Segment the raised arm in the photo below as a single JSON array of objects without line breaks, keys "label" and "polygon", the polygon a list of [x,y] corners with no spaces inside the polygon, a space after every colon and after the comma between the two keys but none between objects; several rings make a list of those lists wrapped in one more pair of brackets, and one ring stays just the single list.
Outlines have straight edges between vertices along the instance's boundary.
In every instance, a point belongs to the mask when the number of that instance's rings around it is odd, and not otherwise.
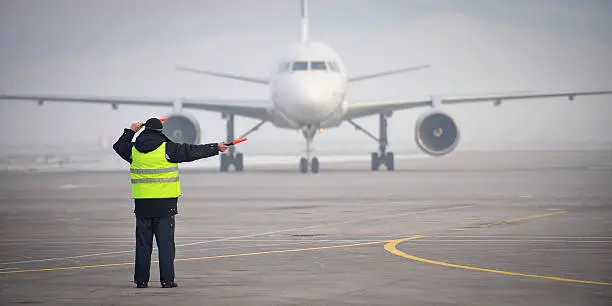
[{"label": "raised arm", "polygon": [[130,163],[132,162],[131,153],[132,147],[133,145],[132,140],[136,132],[142,128],[142,123],[133,123],[129,129],[124,129],[123,134],[119,138],[113,145],[114,150],[121,158]]},{"label": "raised arm", "polygon": [[184,144],[180,144],[171,142],[167,142],[166,147],[166,153],[168,161],[177,163],[194,161],[199,159],[217,156],[220,152],[224,152],[228,147],[224,145],[219,143],[211,143],[199,145]]}]

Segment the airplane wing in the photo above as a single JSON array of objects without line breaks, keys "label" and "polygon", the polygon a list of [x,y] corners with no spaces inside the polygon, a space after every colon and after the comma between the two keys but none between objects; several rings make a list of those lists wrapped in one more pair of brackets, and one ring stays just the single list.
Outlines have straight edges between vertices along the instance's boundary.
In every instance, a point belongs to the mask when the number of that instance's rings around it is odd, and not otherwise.
[{"label": "airplane wing", "polygon": [[351,82],[351,83],[359,81],[372,79],[390,75],[399,74],[401,73],[415,71],[427,68],[431,66],[428,64],[424,65],[423,65],[407,67],[399,69],[379,72],[366,75],[357,76],[349,77],[347,82]]},{"label": "airplane wing", "polygon": [[473,96],[468,96],[444,97],[442,96],[423,99],[401,100],[380,100],[358,101],[350,102],[348,108],[345,120],[358,118],[375,114],[408,109],[446,105],[453,105],[470,103],[491,102],[496,106],[501,105],[502,101],[509,100],[539,99],[546,98],[567,97],[572,100],[577,96],[600,95],[607,95],[612,94],[612,90],[595,90],[593,91],[575,91],[546,93],[500,94]]},{"label": "airplane wing", "polygon": [[188,72],[198,74],[202,74],[212,76],[237,80],[265,85],[269,84],[269,80],[267,78],[257,77],[250,77],[227,73],[221,72],[217,72],[201,69],[190,68],[190,67],[176,65],[175,68],[176,70]]},{"label": "airplane wing", "polygon": [[270,118],[269,111],[272,107],[272,103],[267,100],[227,100],[219,99],[221,100],[191,99],[186,99],[183,103],[183,107],[187,108],[232,114],[245,117],[268,121]]},{"label": "airplane wing", "polygon": [[22,100],[37,101],[40,106],[46,101],[63,102],[86,103],[106,104],[111,105],[115,110],[120,105],[168,107],[173,107],[177,102],[181,103],[183,108],[196,109],[230,114],[262,120],[269,120],[268,111],[272,104],[266,100],[241,100],[207,99],[187,99],[157,98],[136,98],[132,97],[102,96],[70,96],[48,95],[12,95],[0,94],[0,100]]}]

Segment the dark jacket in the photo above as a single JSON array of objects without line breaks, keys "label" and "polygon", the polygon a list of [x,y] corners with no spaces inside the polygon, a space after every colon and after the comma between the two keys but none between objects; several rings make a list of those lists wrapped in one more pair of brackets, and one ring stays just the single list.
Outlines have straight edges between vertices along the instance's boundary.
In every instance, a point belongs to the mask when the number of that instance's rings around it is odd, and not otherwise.
[{"label": "dark jacket", "polygon": [[[163,142],[166,142],[166,160],[176,163],[189,162],[218,155],[219,149],[217,143],[210,143],[201,145],[181,144],[175,143],[170,140],[161,132],[150,129],[144,129],[132,144],[132,138],[136,133],[130,129],[124,129],[124,132],[114,145],[113,148],[120,157],[130,163],[132,162],[131,152],[133,145],[139,152],[146,153],[156,150]],[[134,212],[137,216],[148,217],[170,216],[178,213],[177,204],[179,198],[165,198],[161,199],[135,199],[135,208]]]}]

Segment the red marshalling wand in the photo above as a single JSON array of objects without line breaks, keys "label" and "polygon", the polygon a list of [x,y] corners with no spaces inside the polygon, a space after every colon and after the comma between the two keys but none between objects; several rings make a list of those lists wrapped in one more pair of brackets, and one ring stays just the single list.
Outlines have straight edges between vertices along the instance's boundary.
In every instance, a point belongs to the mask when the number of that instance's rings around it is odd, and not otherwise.
[{"label": "red marshalling wand", "polygon": [[233,141],[229,143],[225,143],[230,146],[232,145],[235,145],[239,143],[243,142],[247,140],[246,136],[245,138],[238,139]]}]

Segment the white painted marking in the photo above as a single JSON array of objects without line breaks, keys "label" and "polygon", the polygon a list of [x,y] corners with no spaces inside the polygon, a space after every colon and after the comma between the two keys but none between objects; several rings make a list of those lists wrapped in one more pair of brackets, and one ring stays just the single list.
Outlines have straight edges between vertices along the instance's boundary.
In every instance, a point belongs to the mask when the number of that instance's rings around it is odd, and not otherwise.
[{"label": "white painted marking", "polygon": [[[296,237],[293,239],[248,239],[234,240],[232,241],[249,242],[285,242],[306,241],[310,241],[325,242],[329,241],[338,242],[365,241],[371,241],[371,239],[339,239],[335,240],[321,239],[303,239],[306,237]],[[55,241],[37,242],[37,244],[57,244],[61,245],[66,244],[70,245],[73,244],[134,244],[134,238],[132,238],[131,241],[124,240],[120,241],[87,241]],[[11,242],[7,243],[0,243],[0,245],[24,245],[31,244],[28,242]],[[175,238],[176,241],[180,239]]]},{"label": "white painted marking", "polygon": [[[323,243],[321,242],[330,243],[358,243],[363,241],[344,240],[332,241],[319,241],[314,240],[310,241],[294,241],[290,243],[270,244],[244,244],[232,246],[224,247],[206,248],[202,248],[185,250],[180,253],[186,253],[203,251],[218,250],[236,249],[245,248],[251,248],[268,247],[279,246],[298,245],[302,244]],[[373,242],[377,240],[368,240],[364,242]]]},{"label": "white painted marking", "polygon": [[[349,243],[372,242],[378,240],[359,240],[361,241],[353,240],[298,240],[285,240],[281,241],[275,240],[271,240],[268,242],[279,242],[290,241],[290,243],[260,244],[244,244],[222,247],[192,249],[181,251],[183,254],[187,253],[191,253],[203,251],[222,250],[234,249],[255,248],[265,247],[284,246],[293,245],[331,243],[333,244],[338,243]],[[154,244],[154,248],[152,251],[153,257],[157,256],[158,250]],[[125,254],[126,253],[118,253],[117,254],[113,254],[109,257]],[[7,270],[13,270],[19,268],[4,268]],[[252,240],[242,240],[248,242],[252,242]],[[72,261],[78,262],[76,259]]]},{"label": "white painted marking", "polygon": [[[354,239],[330,239],[328,236],[327,239],[304,239],[312,237],[295,237],[292,239],[241,239],[231,240],[234,242],[293,242],[297,241],[330,242],[359,242],[376,241],[374,240],[364,238],[388,238],[393,236],[365,236]],[[0,242],[0,245],[26,245],[34,243],[39,244],[69,244],[67,245],[77,244],[133,244],[135,239],[136,238],[126,238],[126,240],[109,240],[87,241],[35,241],[27,242],[29,241],[11,242]],[[186,238],[175,237],[175,240],[182,240]],[[228,238],[226,237],[212,237],[212,238],[217,239]],[[210,239],[211,237],[197,237],[196,239],[206,238]],[[281,236],[286,238],[286,235]]]},{"label": "white painted marking", "polygon": [[[72,241],[66,241],[66,243],[76,242],[79,243],[91,243],[110,242],[133,241],[135,237],[130,237],[71,237],[65,237],[65,239],[74,240]],[[11,239],[5,240],[5,242],[12,243],[62,243],[62,241],[51,241],[47,238],[25,238],[23,239]],[[211,239],[224,238],[227,236],[175,236],[175,239]],[[91,241],[96,240],[98,241]]]},{"label": "white painted marking", "polygon": [[8,271],[13,270],[17,270],[20,268],[12,267],[10,268],[0,268],[0,271]]},{"label": "white painted marking", "polygon": [[455,243],[460,242],[460,243],[467,242],[472,242],[487,243],[494,242],[513,243],[536,242],[544,242],[567,243],[612,243],[612,240],[571,240],[549,239],[420,239],[418,243],[425,242],[436,242],[434,243],[443,242],[451,242]]},{"label": "white painted marking", "polygon": [[400,214],[387,215],[379,217],[354,220],[331,223],[312,226],[292,228],[290,229],[285,229],[267,232],[248,235],[232,237],[221,239],[211,240],[191,243],[180,245],[182,246],[186,246],[202,244],[246,238],[274,234],[284,232],[300,230],[304,230],[341,225],[353,223],[376,220],[381,220],[403,216],[414,215],[433,212],[437,212],[460,209],[473,207],[476,205],[464,205],[466,206],[461,206],[439,209],[430,209],[421,211],[411,212]]},{"label": "white painted marking", "polygon": [[[564,252],[585,251],[591,252],[596,251],[605,251],[605,254],[606,253],[610,253],[608,249],[599,248],[595,247],[590,247],[592,248],[530,248],[529,251],[547,251]],[[599,254],[604,253],[604,252],[599,252],[601,253]]]},{"label": "white painted marking", "polygon": [[30,242],[12,242],[0,243],[0,245],[26,245],[34,243],[39,244],[97,244],[104,243],[121,244],[119,243],[126,244],[133,244],[133,238],[132,241],[106,241],[102,240],[98,241],[74,241],[70,242],[66,241],[52,241]]},{"label": "white painted marking", "polygon": [[490,235],[486,236],[482,235],[455,235],[445,236],[439,235],[435,237],[446,238],[501,238],[505,238],[528,239],[612,239],[612,236],[514,236],[494,235]]},{"label": "white painted marking", "polygon": [[[423,214],[427,213],[448,211],[453,210],[469,208],[476,206],[477,205],[462,205],[464,206],[459,206],[436,209],[429,209],[418,211],[409,212],[401,214],[386,215],[378,217],[359,219],[323,224],[311,226],[291,228],[265,232],[248,235],[223,238],[176,245],[176,247],[181,247],[204,244],[248,238],[273,234],[300,230],[304,230],[341,225],[353,223],[377,220],[381,220],[405,216]],[[0,265],[21,264],[28,263],[63,260],[82,258],[129,253],[134,253],[134,250],[107,252],[73,256],[51,258],[32,260],[0,263]]]},{"label": "white painted marking", "polygon": [[612,166],[592,166],[587,168],[590,170],[612,170]]},{"label": "white painted marking", "polygon": [[95,185],[76,184],[67,184],[65,185],[61,185],[56,187],[56,189],[64,190],[71,189],[90,188],[98,187]]}]

